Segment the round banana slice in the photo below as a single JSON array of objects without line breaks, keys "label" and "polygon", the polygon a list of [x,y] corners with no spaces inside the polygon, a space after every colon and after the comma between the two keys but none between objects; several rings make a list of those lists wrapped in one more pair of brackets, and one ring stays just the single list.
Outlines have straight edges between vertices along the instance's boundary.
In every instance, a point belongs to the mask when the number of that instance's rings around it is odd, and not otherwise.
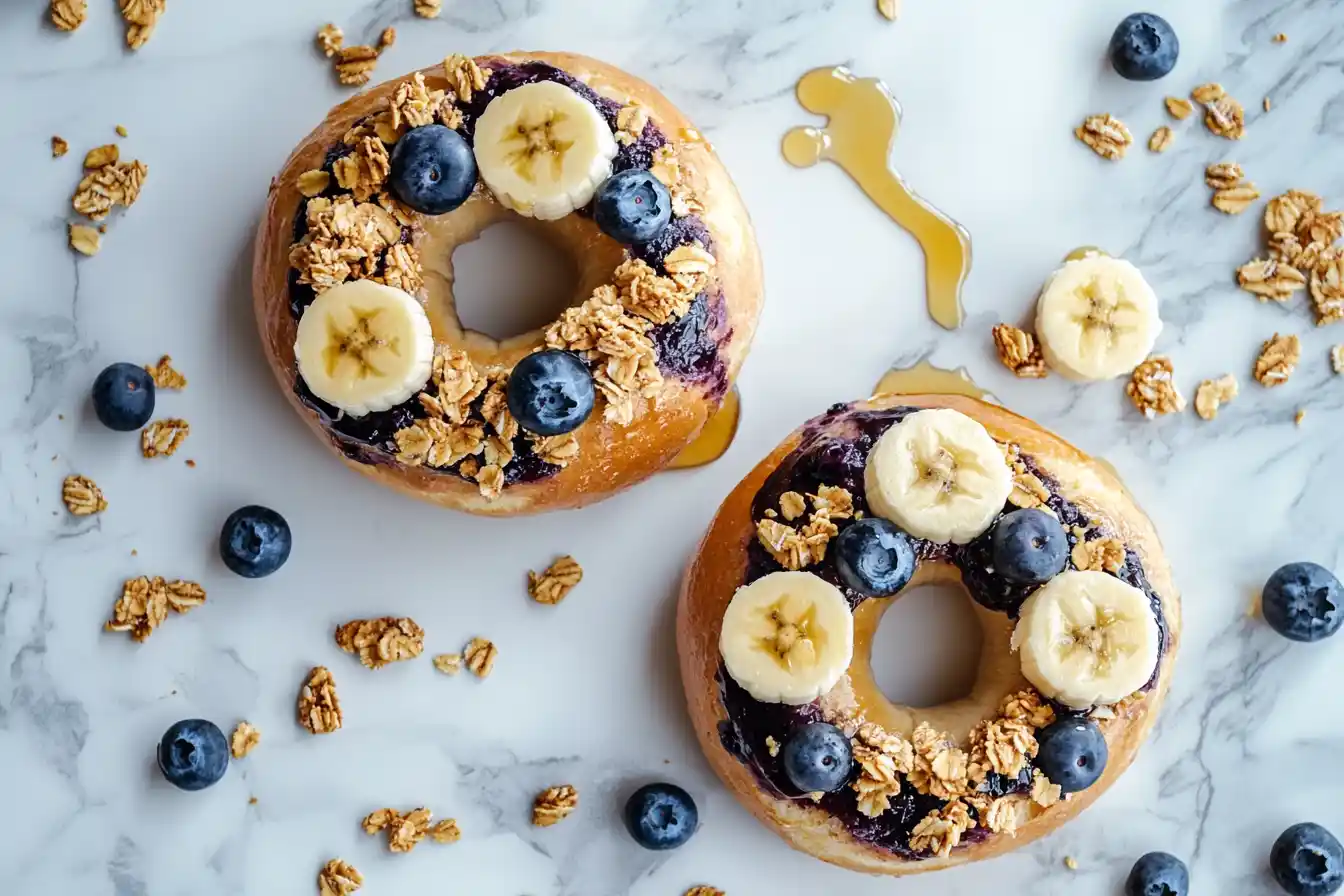
[{"label": "round banana slice", "polygon": [[587,204],[603,181],[609,178],[618,148],[611,129],[595,107],[571,89],[555,82],[536,82],[515,88],[492,100],[475,124],[474,151],[480,176],[497,200],[520,214],[544,220],[558,219]]},{"label": "round banana slice", "polygon": [[1156,294],[1133,263],[1103,254],[1088,254],[1068,261],[1047,280],[1038,299],[1035,329],[1048,365],[1067,378],[1086,381],[1109,379],[1128,374],[1150,354],[1162,327]]},{"label": "round banana slice", "polygon": [[320,294],[304,311],[297,329],[295,353],[300,375],[316,397],[356,417],[397,406],[421,390],[430,377],[434,351],[433,333],[425,311],[416,299],[400,289],[365,280],[345,282]]},{"label": "round banana slice", "polygon": [[1082,709],[1095,705],[1116,703],[1141,688],[1151,677],[1158,661],[1160,633],[1148,598],[1141,590],[1101,571],[1065,571],[1045,584],[1024,601],[1012,638],[1013,648],[1019,652],[1023,674],[1041,693],[1069,707]]},{"label": "round banana slice", "polygon": [[773,572],[737,590],[724,613],[720,638],[720,650],[729,675],[755,699],[765,703],[805,704],[823,695],[845,674],[853,655],[853,618],[847,600],[837,588],[814,574],[798,571]]},{"label": "round banana slice", "polygon": [[911,414],[885,432],[869,453],[865,471],[865,485],[869,507],[877,514],[892,521],[912,535],[935,542],[965,544],[987,530],[1002,510],[1012,489],[1012,475],[1002,451],[982,425],[966,415],[951,409],[926,409]]}]

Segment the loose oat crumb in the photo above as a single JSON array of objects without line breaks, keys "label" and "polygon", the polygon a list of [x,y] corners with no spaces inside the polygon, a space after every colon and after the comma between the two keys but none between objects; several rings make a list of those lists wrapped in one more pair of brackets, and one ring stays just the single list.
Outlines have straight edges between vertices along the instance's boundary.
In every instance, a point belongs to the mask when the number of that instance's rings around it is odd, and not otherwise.
[{"label": "loose oat crumb", "polygon": [[142,454],[145,458],[166,457],[175,453],[189,434],[190,428],[188,422],[179,418],[165,418],[150,423],[141,433],[141,446]]},{"label": "loose oat crumb", "polygon": [[123,125],[119,124],[115,126],[115,131],[119,137],[126,138],[128,135],[128,129]]},{"label": "loose oat crumb", "polygon": [[620,144],[628,146],[638,141],[641,137],[650,119],[649,108],[641,104],[633,103],[622,107],[617,113],[615,137]]},{"label": "loose oat crumb", "polygon": [[187,378],[173,367],[171,355],[164,354],[156,364],[146,365],[145,369],[154,381],[156,388],[161,389],[178,390],[185,389],[187,385]]},{"label": "loose oat crumb", "polygon": [[83,24],[87,16],[87,0],[51,0],[50,7],[50,19],[57,29],[67,32],[72,32]]},{"label": "loose oat crumb", "polygon": [[429,837],[438,843],[445,844],[458,842],[461,838],[461,831],[456,819],[443,819],[430,826],[427,831]]},{"label": "loose oat crumb", "polygon": [[768,755],[773,758],[778,756],[781,748],[777,740],[772,736],[767,736],[765,739],[765,744]]},{"label": "loose oat crumb", "polygon": [[343,717],[334,680],[328,669],[322,666],[316,666],[311,671],[300,691],[297,705],[298,721],[306,730],[315,735],[334,732],[342,727]]},{"label": "loose oat crumb", "polygon": [[1303,273],[1291,265],[1273,260],[1254,259],[1237,269],[1237,280],[1241,288],[1255,295],[1262,302],[1270,300],[1278,302],[1284,302],[1291,298],[1294,293],[1307,287],[1307,278]]},{"label": "loose oat crumb", "polygon": [[1262,107],[1265,112],[1271,111],[1272,106],[1272,102],[1270,96],[1265,96],[1262,101]]},{"label": "loose oat crumb", "polygon": [[1048,372],[1039,346],[1033,334],[1007,324],[1000,324],[993,327],[992,336],[998,356],[1003,365],[1020,378],[1044,378]]},{"label": "loose oat crumb", "polygon": [[115,164],[119,161],[119,148],[114,144],[105,144],[89,150],[86,155],[82,166],[87,170],[94,170]]},{"label": "loose oat crumb", "polygon": [[414,0],[414,10],[417,15],[424,18],[435,18],[439,16],[442,6],[442,0]]},{"label": "loose oat crumb", "polygon": [[260,742],[261,736],[259,730],[246,721],[242,721],[236,727],[231,736],[230,747],[231,754],[234,759],[241,759],[247,756]]},{"label": "loose oat crumb", "polygon": [[[685,892],[684,896],[726,896],[725,891],[708,885],[698,885],[692,887]],[[896,0],[886,0],[889,4],[894,4]],[[894,15],[889,18],[895,18]]]},{"label": "loose oat crumb", "polygon": [[1239,184],[1244,176],[1244,172],[1240,165],[1234,162],[1217,162],[1207,165],[1205,172],[1205,181],[1208,186],[1216,190],[1228,189]]},{"label": "loose oat crumb", "polygon": [[1275,43],[1284,43],[1288,41],[1288,36],[1284,33],[1280,32],[1275,34],[1271,40]]},{"label": "loose oat crumb", "polygon": [[380,34],[377,47],[380,52],[394,45],[395,43],[397,34],[395,28],[388,26]]},{"label": "loose oat crumb", "polygon": [[370,669],[377,669],[394,662],[412,659],[420,655],[423,650],[424,630],[411,618],[388,617],[352,620],[338,627],[334,635],[336,644],[348,653],[356,654],[363,665]]},{"label": "loose oat crumb", "polygon": [[1202,381],[1197,388],[1194,401],[1194,408],[1199,417],[1205,420],[1213,420],[1222,406],[1238,396],[1239,388],[1236,378],[1230,373],[1216,379],[1207,379]]},{"label": "loose oat crumb", "polygon": [[489,676],[492,670],[498,654],[498,648],[488,639],[477,637],[467,644],[463,652],[463,659],[468,670],[478,677],[483,679]]},{"label": "loose oat crumb", "polygon": [[71,223],[69,227],[68,237],[71,248],[83,255],[92,257],[101,250],[101,233],[95,228],[87,225]]},{"label": "loose oat crumb", "polygon": [[1077,542],[1071,552],[1071,559],[1076,569],[1084,571],[1105,571],[1116,575],[1123,567],[1125,562],[1125,548],[1123,542],[1115,538],[1105,537],[1088,541],[1081,539]]},{"label": "loose oat crumb", "polygon": [[1344,253],[1340,253],[1331,261],[1319,263],[1313,269],[1310,280],[1310,292],[1316,317],[1317,327],[1344,319]]},{"label": "loose oat crumb", "polygon": [[316,41],[319,48],[327,58],[332,58],[343,46],[343,30],[333,23],[328,23],[320,28],[316,35]]},{"label": "loose oat crumb", "polygon": [[184,463],[187,467],[193,469],[197,466],[197,462],[193,459],[187,458]]},{"label": "loose oat crumb", "polygon": [[320,871],[318,877],[319,896],[348,896],[361,888],[364,879],[359,871],[343,859],[331,859]]},{"label": "loose oat crumb", "polygon": [[541,573],[529,571],[528,593],[536,602],[551,605],[559,603],[582,580],[583,570],[579,563],[571,556],[566,555],[559,558]]},{"label": "loose oat crumb", "polygon": [[336,50],[334,68],[340,83],[347,86],[360,86],[368,83],[376,66],[379,53],[377,48],[366,45],[356,45]]},{"label": "loose oat crumb", "polygon": [[1253,367],[1253,377],[1265,387],[1275,387],[1286,382],[1294,370],[1300,358],[1300,341],[1297,335],[1282,336],[1276,332],[1272,338],[1264,342]]},{"label": "loose oat crumb", "polygon": [[127,631],[134,641],[143,642],[166,620],[169,608],[178,613],[185,613],[205,602],[207,593],[197,583],[181,580],[169,582],[161,577],[150,578],[143,576],[124,582],[122,595],[114,604],[112,618],[105,623],[105,631]]},{"label": "loose oat crumb", "polygon": [[1126,392],[1137,409],[1148,419],[1182,410],[1185,405],[1185,400],[1176,388],[1171,361],[1167,357],[1155,356],[1144,361],[1133,371],[1130,381],[1126,385]]},{"label": "loose oat crumb", "polygon": [[414,810],[404,816],[396,815],[387,826],[388,842],[389,850],[395,853],[405,853],[410,851],[427,835],[432,813],[427,809],[422,807]]},{"label": "loose oat crumb", "polygon": [[1332,369],[1336,375],[1344,373],[1344,344],[1332,346],[1330,353],[1330,358]]},{"label": "loose oat crumb", "polygon": [[1063,865],[1070,870],[1077,870],[1079,866],[1077,860],[1070,856],[1066,856],[1063,861]]},{"label": "loose oat crumb", "polygon": [[780,497],[780,511],[785,521],[792,521],[802,516],[806,511],[806,500],[803,494],[793,491],[786,491]]},{"label": "loose oat crumb", "polygon": [[67,154],[69,147],[68,142],[59,136],[53,135],[51,138],[51,153],[53,158],[60,158]]},{"label": "loose oat crumb", "polygon": [[1242,213],[1262,195],[1254,184],[1246,180],[1233,187],[1217,190],[1211,198],[1211,202],[1214,207],[1225,214],[1234,215]]},{"label": "loose oat crumb", "polygon": [[1192,99],[1204,106],[1205,112],[1204,123],[1210,132],[1227,139],[1240,140],[1245,135],[1244,118],[1244,108],[1236,99],[1227,94],[1221,85],[1214,83],[1208,83],[1195,88],[1191,94]]},{"label": "loose oat crumb", "polygon": [[86,156],[86,174],[76,187],[71,203],[75,211],[94,221],[103,221],[116,205],[128,208],[137,200],[147,175],[148,167],[137,159],[127,162],[116,161],[116,153],[110,153],[112,160],[95,168],[88,168],[88,160],[101,162],[110,155],[105,152],[101,153],[96,149]]},{"label": "loose oat crumb", "polygon": [[1148,149],[1155,153],[1161,153],[1166,151],[1172,144],[1174,140],[1174,134],[1171,128],[1167,126],[1161,126],[1154,131],[1150,137],[1148,143]]},{"label": "loose oat crumb", "polygon": [[1189,100],[1179,97],[1169,96],[1164,99],[1167,112],[1176,120],[1185,120],[1193,111],[1193,105]]},{"label": "loose oat crumb", "polygon": [[62,498],[70,513],[77,516],[84,516],[99,513],[107,509],[108,504],[101,490],[92,479],[81,475],[71,475],[64,479],[62,490]]},{"label": "loose oat crumb", "polygon": [[1051,782],[1038,770],[1033,770],[1033,780],[1030,794],[1031,798],[1037,805],[1047,808],[1059,802],[1062,797],[1062,791],[1060,786]]},{"label": "loose oat crumb", "polygon": [[248,805],[254,805],[258,804],[258,798],[254,796],[251,796],[248,801]]},{"label": "loose oat crumb", "polygon": [[532,825],[542,827],[552,826],[570,815],[578,806],[578,792],[571,784],[548,788],[537,795],[534,801],[532,817]]},{"label": "loose oat crumb", "polygon": [[1103,159],[1118,160],[1122,158],[1133,141],[1132,135],[1125,124],[1109,114],[1090,115],[1075,131],[1076,138],[1084,143]]}]

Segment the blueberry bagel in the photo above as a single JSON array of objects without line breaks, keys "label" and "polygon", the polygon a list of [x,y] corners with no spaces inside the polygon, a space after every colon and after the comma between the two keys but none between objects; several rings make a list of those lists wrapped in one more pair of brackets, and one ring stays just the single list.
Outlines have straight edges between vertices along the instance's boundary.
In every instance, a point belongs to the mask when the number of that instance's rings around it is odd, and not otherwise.
[{"label": "blueberry bagel", "polygon": [[[567,53],[517,53],[471,59],[453,55],[437,66],[380,85],[340,105],[298,146],[272,183],[254,257],[254,305],[267,357],[291,403],[347,464],[384,484],[455,509],[500,516],[580,506],[612,494],[666,467],[718,408],[749,347],[762,301],[760,262],[752,227],[733,183],[712,149],[675,106],[648,84],[599,61]],[[452,250],[506,217],[520,219],[571,256],[580,276],[569,306],[553,324],[509,339],[495,340],[461,325],[453,299]]]},{"label": "blueberry bagel", "polygon": [[[796,431],[738,485],[716,514],[685,579],[676,619],[680,664],[693,723],[708,760],[741,802],[794,847],[834,864],[869,873],[906,874],[945,868],[1006,852],[1035,839],[1080,812],[1126,769],[1151,727],[1166,691],[1181,629],[1177,596],[1156,532],[1117,479],[1093,460],[1030,421],[975,399],[946,395],[889,395],[833,408]],[[982,653],[971,693],[948,704],[917,709],[892,703],[876,688],[871,667],[873,636],[882,615],[904,588],[937,581],[962,583],[983,629]]]}]

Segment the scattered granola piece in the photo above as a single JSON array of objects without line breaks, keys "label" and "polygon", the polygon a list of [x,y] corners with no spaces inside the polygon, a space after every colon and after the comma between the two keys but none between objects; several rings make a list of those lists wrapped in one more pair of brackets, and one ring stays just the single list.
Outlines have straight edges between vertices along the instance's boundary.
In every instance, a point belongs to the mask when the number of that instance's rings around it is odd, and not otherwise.
[{"label": "scattered granola piece", "polygon": [[1263,111],[1267,112],[1271,111],[1272,105],[1271,99],[1269,96],[1265,96],[1262,101],[1262,105]]},{"label": "scattered granola piece", "polygon": [[349,86],[360,86],[369,83],[378,59],[378,50],[374,47],[365,44],[338,48],[335,53],[335,70],[340,83]]},{"label": "scattered granola piece", "polygon": [[92,479],[81,475],[70,475],[63,480],[62,498],[70,513],[77,516],[84,516],[98,513],[106,510],[108,504],[101,490]]},{"label": "scattered granola piece", "polygon": [[582,579],[583,571],[581,566],[572,556],[564,555],[539,574],[533,571],[528,572],[528,593],[536,602],[551,605],[559,603]]},{"label": "scattered granola piece", "polygon": [[245,757],[259,744],[261,737],[259,730],[246,721],[242,721],[236,727],[231,736],[230,749],[233,759],[240,759]]},{"label": "scattered granola piece", "polygon": [[901,4],[899,0],[877,0],[877,8],[879,13],[885,18],[890,21],[894,21],[899,17]]},{"label": "scattered granola piece", "polygon": [[649,109],[641,104],[633,103],[622,107],[618,112],[616,120],[617,128],[615,136],[620,144],[627,146],[637,142],[641,137],[650,119]]},{"label": "scattered granola piece", "polygon": [[118,0],[123,18],[127,24],[126,35],[127,46],[132,50],[137,50],[144,46],[152,35],[158,20],[165,10],[166,0]]},{"label": "scattered granola piece", "polygon": [[1228,95],[1222,96],[1205,104],[1205,125],[1208,130],[1218,136],[1233,140],[1241,140],[1245,134],[1244,109],[1240,102]]},{"label": "scattered granola piece", "polygon": [[123,125],[119,124],[115,126],[115,131],[119,137],[124,138],[128,137],[128,129]]},{"label": "scattered granola piece", "polygon": [[576,436],[572,433],[547,437],[537,437],[532,434],[527,433],[534,453],[541,461],[563,468],[578,456],[580,450],[580,446]]},{"label": "scattered granola piece", "polygon": [[1320,326],[1344,319],[1344,253],[1329,262],[1318,266],[1312,272],[1310,283],[1310,294],[1312,298],[1317,319],[1316,324]]},{"label": "scattered granola piece", "polygon": [[72,206],[75,211],[95,221],[103,221],[114,207],[118,205],[128,208],[137,200],[147,174],[147,166],[138,160],[127,162],[114,161],[88,171],[78,185],[72,197]]},{"label": "scattered granola piece", "polygon": [[[354,152],[344,156],[333,163],[333,174],[339,186],[350,191],[357,203],[366,203],[379,192],[390,174],[390,157],[385,144],[377,137],[364,137],[358,141]],[[368,205],[368,216],[378,215],[372,209],[377,206]]]},{"label": "scattered granola piece", "polygon": [[172,357],[166,354],[159,359],[158,364],[146,365],[145,369],[150,375],[158,389],[180,390],[187,387],[187,378],[172,367]]},{"label": "scattered granola piece", "polygon": [[786,491],[780,497],[780,511],[784,519],[791,522],[806,513],[806,500],[803,494],[793,491]]},{"label": "scattered granola piece", "polygon": [[362,664],[369,669],[376,669],[394,662],[412,659],[420,655],[423,650],[424,630],[410,618],[387,617],[352,620],[338,627],[334,635],[336,644],[347,652],[358,655]]},{"label": "scattered granola piece", "polygon": [[1211,202],[1214,207],[1225,214],[1231,215],[1240,214],[1259,198],[1261,194],[1254,184],[1248,181],[1244,181],[1233,187],[1218,190],[1213,194]]},{"label": "scattered granola piece", "polygon": [[809,495],[813,502],[814,509],[819,512],[825,512],[829,519],[846,519],[854,516],[853,496],[846,488],[821,484],[816,495]]},{"label": "scattered granola piece", "polygon": [[72,32],[83,24],[87,16],[87,0],[51,0],[50,7],[50,18],[55,27],[61,31]]},{"label": "scattered granola piece", "polygon": [[410,851],[427,835],[432,813],[428,809],[420,807],[403,816],[399,817],[387,827],[389,850],[395,853],[405,853]]},{"label": "scattered granola piece", "polygon": [[1193,111],[1193,105],[1189,100],[1180,97],[1168,96],[1164,100],[1167,111],[1173,118],[1179,121],[1187,118]]},{"label": "scattered granola piece", "polygon": [[311,671],[300,691],[297,706],[298,721],[306,730],[315,735],[334,732],[342,727],[343,717],[333,677],[326,667],[316,666]]},{"label": "scattered granola piece", "polygon": [[298,190],[303,197],[311,198],[319,195],[327,189],[330,184],[331,176],[327,171],[320,169],[313,169],[302,174],[297,178],[296,185]]},{"label": "scattered granola piece", "polygon": [[1009,496],[1009,502],[1019,508],[1030,508],[1043,507],[1048,511],[1049,507],[1044,507],[1045,503],[1050,497],[1050,492],[1036,475],[1030,472],[1021,459],[1020,448],[1016,444],[999,444],[1010,469],[1013,473],[1013,489]]},{"label": "scattered granola piece", "polygon": [[556,787],[551,787],[538,794],[534,800],[532,822],[534,826],[545,827],[552,826],[570,815],[578,807],[578,795],[576,789],[569,784]]},{"label": "scattered granola piece", "polygon": [[1192,90],[1190,96],[1193,101],[1202,105],[1221,99],[1225,96],[1225,90],[1220,84],[1211,82],[1196,87]]},{"label": "scattered granola piece", "polygon": [[1033,334],[1007,324],[999,324],[994,327],[992,332],[994,344],[1000,361],[1019,378],[1044,378],[1048,372],[1039,346]]},{"label": "scattered granola piece", "polygon": [[1100,114],[1087,117],[1075,131],[1076,138],[1090,147],[1093,151],[1104,159],[1117,160],[1122,159],[1133,140],[1132,135],[1124,123],[1108,114]]},{"label": "scattered granola piece", "polygon": [[463,658],[467,669],[479,678],[488,677],[492,670],[498,654],[498,649],[490,640],[476,636],[465,646],[463,653]]},{"label": "scattered granola piece", "polygon": [[976,822],[971,818],[967,805],[960,800],[953,800],[939,810],[933,810],[912,829],[910,837],[910,848],[917,852],[928,851],[939,857],[947,857],[960,842],[962,835],[966,830],[976,827]]},{"label": "scattered granola piece", "polygon": [[51,138],[51,153],[53,158],[59,158],[67,154],[69,147],[68,142],[59,136],[53,135]]},{"label": "scattered granola piece", "polygon": [[1301,426],[1305,418],[1307,413],[1305,408],[1299,408],[1295,414],[1294,421],[1296,426]]},{"label": "scattered granola piece", "polygon": [[443,819],[430,826],[427,831],[429,837],[438,843],[445,844],[458,842],[461,838],[461,831],[456,819]]},{"label": "scattered granola piece", "polygon": [[1271,40],[1275,43],[1284,43],[1288,41],[1288,36],[1284,33],[1280,32],[1275,34]]},{"label": "scattered granola piece", "polygon": [[476,474],[476,480],[480,494],[488,501],[496,500],[501,494],[505,483],[504,471],[499,464],[488,464],[481,467]]},{"label": "scattered granola piece", "polygon": [[1071,856],[1066,856],[1063,861],[1063,863],[1068,870],[1078,870],[1078,861]]},{"label": "scattered granola piece", "polygon": [[1208,186],[1216,190],[1228,189],[1234,187],[1242,181],[1244,173],[1240,165],[1234,162],[1218,162],[1207,165],[1205,173],[1205,181]]},{"label": "scattered granola piece", "polygon": [[1161,153],[1166,151],[1172,144],[1174,140],[1174,134],[1171,128],[1167,126],[1161,126],[1156,129],[1150,137],[1148,143],[1148,149],[1155,153]]},{"label": "scattered granola piece", "polygon": [[1300,341],[1297,335],[1282,336],[1276,332],[1272,338],[1264,342],[1253,367],[1253,377],[1265,387],[1274,387],[1285,383],[1294,370],[1300,358]]},{"label": "scattered granola piece", "polygon": [[390,808],[381,808],[367,815],[361,822],[361,826],[367,835],[373,835],[399,823],[402,817],[398,811]]},{"label": "scattered granola piece", "polygon": [[452,676],[458,674],[461,669],[463,660],[461,654],[440,654],[433,657],[433,664],[438,671],[444,674]]},{"label": "scattered granola piece", "polygon": [[1330,353],[1330,357],[1332,369],[1335,374],[1339,374],[1344,373],[1344,344],[1332,346]]},{"label": "scattered granola piece", "polygon": [[348,896],[361,888],[363,882],[363,878],[359,871],[347,862],[341,859],[332,859],[319,871],[318,880],[319,896]]},{"label": "scattered granola piece", "polygon": [[772,736],[767,736],[765,740],[765,744],[768,755],[773,758],[778,756],[781,748],[779,742]]},{"label": "scattered granola piece", "polygon": [[397,36],[395,28],[388,26],[380,34],[377,45],[377,48],[380,52],[394,45]]},{"label": "scattered granola piece", "polygon": [[471,58],[458,54],[453,54],[443,60],[444,75],[458,100],[465,103],[471,102],[475,92],[484,89],[491,74],[490,70],[482,68]]},{"label": "scattered granola piece", "polygon": [[87,225],[70,223],[68,230],[68,237],[71,248],[86,256],[96,255],[101,249],[101,233],[95,228]]},{"label": "scattered granola piece", "polygon": [[430,90],[425,83],[423,75],[416,71],[409,80],[398,84],[389,105],[387,120],[391,133],[379,137],[392,136],[392,143],[404,130],[433,123],[444,107],[446,93],[442,90]]},{"label": "scattered granola piece", "polygon": [[1015,831],[1029,820],[1030,810],[1030,798],[1021,794],[1012,794],[993,800],[982,816],[988,829],[993,832],[1015,836]]},{"label": "scattered granola piece", "polygon": [[915,761],[914,751],[910,742],[874,723],[865,723],[859,727],[852,744],[854,762],[861,772],[851,786],[857,794],[858,809],[866,817],[875,818],[890,809],[890,800],[901,792],[901,775],[908,775],[913,770]]},{"label": "scattered granola piece", "polygon": [[1033,802],[1040,806],[1047,808],[1059,802],[1062,797],[1062,791],[1060,786],[1051,782],[1038,770],[1033,770],[1033,779],[1030,795]]},{"label": "scattered granola piece", "polygon": [[1175,386],[1171,361],[1167,357],[1153,356],[1141,363],[1133,372],[1125,390],[1136,408],[1148,419],[1182,410],[1185,406],[1185,401]]},{"label": "scattered granola piece", "polygon": [[1083,571],[1105,571],[1116,575],[1123,567],[1125,562],[1125,548],[1123,542],[1115,538],[1104,537],[1088,541],[1080,538],[1071,551],[1071,560],[1077,569]]},{"label": "scattered granola piece", "polygon": [[161,577],[150,578],[142,576],[124,582],[122,595],[114,605],[112,618],[105,623],[105,631],[128,631],[134,641],[143,643],[166,618],[170,608],[177,613],[184,613],[205,602],[206,592],[197,583],[181,580],[167,582]]},{"label": "scattered granola piece", "polygon": [[941,799],[952,800],[968,793],[969,758],[946,733],[937,732],[926,723],[921,723],[912,734],[911,741],[915,755],[914,767],[908,776],[909,782],[918,792],[930,794]]},{"label": "scattered granola piece", "polygon": [[328,23],[320,28],[316,35],[316,43],[326,57],[331,58],[342,49],[344,36],[342,29],[333,23]]},{"label": "scattered granola piece", "polygon": [[442,6],[442,0],[414,0],[414,12],[419,16],[425,18],[435,18],[439,16]]},{"label": "scattered granola piece", "polygon": [[145,458],[166,457],[175,453],[189,434],[190,428],[188,422],[179,418],[165,418],[150,423],[141,433],[141,446],[142,454]]},{"label": "scattered granola piece", "polygon": [[94,170],[115,164],[119,161],[119,147],[114,144],[106,144],[94,148],[88,151],[83,162],[83,167],[87,170]]},{"label": "scattered granola piece", "polygon": [[1207,379],[1202,381],[1197,388],[1194,403],[1195,412],[1204,420],[1213,420],[1222,406],[1238,396],[1239,388],[1236,378],[1230,373],[1216,379]]},{"label": "scattered granola piece", "polygon": [[1278,302],[1284,302],[1291,298],[1294,292],[1304,289],[1307,284],[1307,279],[1303,273],[1290,265],[1271,260],[1255,259],[1237,269],[1237,280],[1241,288],[1255,295],[1262,301],[1272,300]]}]

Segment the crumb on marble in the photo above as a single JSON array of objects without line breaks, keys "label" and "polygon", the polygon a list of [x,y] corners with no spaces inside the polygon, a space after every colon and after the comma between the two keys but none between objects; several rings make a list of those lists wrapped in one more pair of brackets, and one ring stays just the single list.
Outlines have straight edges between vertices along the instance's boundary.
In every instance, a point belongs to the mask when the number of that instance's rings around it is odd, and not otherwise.
[{"label": "crumb on marble", "polygon": [[1079,865],[1076,859],[1071,856],[1066,856],[1063,861],[1066,868],[1072,871],[1078,869]]},{"label": "crumb on marble", "polygon": [[1193,111],[1193,105],[1189,100],[1179,97],[1169,96],[1164,99],[1165,106],[1169,115],[1174,119],[1179,121],[1187,118]]},{"label": "crumb on marble", "polygon": [[1265,112],[1271,111],[1272,105],[1271,99],[1269,96],[1265,96],[1262,101],[1262,107]]},{"label": "crumb on marble", "polygon": [[1232,374],[1226,374],[1216,379],[1205,379],[1197,386],[1194,402],[1194,409],[1200,418],[1207,421],[1215,419],[1220,409],[1238,395],[1239,387],[1237,380]]},{"label": "crumb on marble", "polygon": [[51,136],[51,154],[53,158],[58,158],[62,157],[68,153],[69,147],[68,142],[58,135]]},{"label": "crumb on marble", "polygon": [[186,389],[187,384],[187,378],[172,366],[172,357],[164,353],[156,364],[145,365],[145,369],[152,379],[157,389],[178,390]]},{"label": "crumb on marble", "polygon": [[164,418],[150,423],[141,433],[141,451],[144,458],[167,457],[173,455],[180,447],[190,433],[189,423],[181,418]]},{"label": "crumb on marble", "polygon": [[1279,44],[1286,43],[1288,39],[1287,33],[1279,32],[1272,37],[1272,41]]},{"label": "crumb on marble", "polygon": [[118,124],[115,127],[115,131],[119,137],[125,138],[128,137],[128,130],[124,125]]},{"label": "crumb on marble", "polygon": [[490,640],[480,637],[475,637],[467,644],[463,652],[463,660],[468,670],[481,679],[488,677],[491,673],[498,654],[498,649]]},{"label": "crumb on marble", "polygon": [[562,785],[548,788],[537,795],[534,800],[532,815],[532,825],[540,827],[549,827],[563,820],[578,808],[578,794],[576,788],[571,785]]},{"label": "crumb on marble", "polygon": [[261,738],[260,730],[245,720],[239,722],[232,733],[230,743],[230,751],[233,759],[241,759],[250,754],[260,742]]},{"label": "crumb on marble", "polygon": [[1286,382],[1295,369],[1300,357],[1300,338],[1295,335],[1282,336],[1276,332],[1270,339],[1264,342],[1254,364],[1253,371],[1254,378],[1265,387],[1276,387]]},{"label": "crumb on marble", "polygon": [[1153,356],[1141,363],[1133,372],[1125,390],[1135,407],[1148,419],[1153,419],[1157,416],[1181,411],[1185,406],[1185,400],[1175,385],[1173,367],[1170,359],[1160,356]]},{"label": "crumb on marble", "polygon": [[1307,414],[1307,410],[1304,408],[1299,408],[1296,412],[1294,418],[1295,425],[1300,427],[1303,423]]},{"label": "crumb on marble", "polygon": [[80,475],[71,475],[64,479],[62,490],[62,498],[70,513],[77,516],[84,516],[99,513],[107,509],[108,503],[102,491],[91,478]]},{"label": "crumb on marble", "polygon": [[318,877],[318,886],[319,896],[348,896],[360,889],[364,881],[360,872],[346,861],[333,857],[320,871]]},{"label": "crumb on marble", "polygon": [[1122,159],[1133,140],[1131,133],[1124,123],[1110,114],[1096,114],[1088,117],[1074,131],[1075,137],[1089,147],[1100,157],[1113,161]]},{"label": "crumb on marble", "polygon": [[101,248],[101,234],[99,230],[88,225],[71,223],[68,228],[68,239],[70,247],[84,256],[91,257],[97,254]]},{"label": "crumb on marble", "polygon": [[528,593],[538,603],[552,605],[559,603],[583,578],[583,568],[571,555],[564,555],[557,559],[548,567],[540,573],[528,571]]},{"label": "crumb on marble", "polygon": [[342,29],[333,23],[329,23],[318,29],[315,40],[319,49],[329,58],[333,57],[343,46],[344,35]]},{"label": "crumb on marble", "polygon": [[1163,153],[1171,146],[1174,140],[1174,133],[1170,127],[1164,125],[1157,128],[1150,137],[1147,145],[1150,151],[1156,153]]},{"label": "crumb on marble", "polygon": [[451,676],[456,675],[461,671],[463,661],[461,654],[440,654],[434,656],[432,661],[434,666],[440,673]]},{"label": "crumb on marble", "polygon": [[380,52],[394,45],[397,37],[396,28],[388,26],[380,34],[377,45],[377,48]]},{"label": "crumb on marble", "polygon": [[901,10],[901,0],[877,0],[877,7],[879,14],[890,21],[894,21],[899,17]]},{"label": "crumb on marble", "polygon": [[1344,344],[1340,344],[1333,346],[1330,350],[1330,360],[1332,369],[1335,374],[1339,374],[1344,373]]},{"label": "crumb on marble", "polygon": [[442,7],[442,0],[414,0],[413,5],[415,14],[423,18],[437,18],[440,14]]}]

